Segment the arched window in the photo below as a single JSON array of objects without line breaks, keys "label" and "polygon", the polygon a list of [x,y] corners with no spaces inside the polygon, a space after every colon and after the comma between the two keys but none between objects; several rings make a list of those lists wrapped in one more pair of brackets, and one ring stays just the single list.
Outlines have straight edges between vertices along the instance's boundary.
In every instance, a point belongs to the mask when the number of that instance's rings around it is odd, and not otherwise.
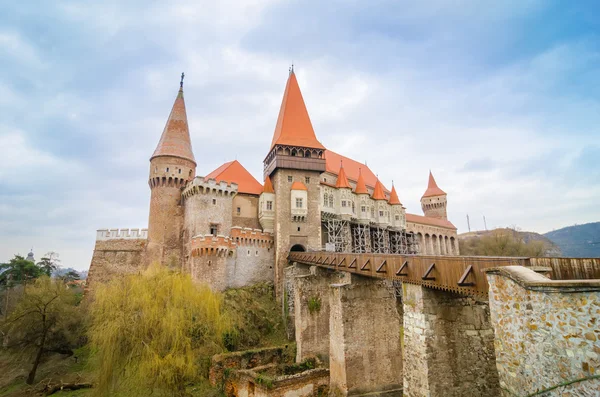
[{"label": "arched window", "polygon": [[327,207],[328,203],[328,196],[326,192],[323,197],[323,203],[324,207]]},{"label": "arched window", "polygon": [[332,207],[334,206],[334,203],[333,194],[330,194],[329,197],[329,206]]},{"label": "arched window", "polygon": [[291,152],[291,156],[296,156],[297,154],[296,148],[295,150],[294,148]]}]

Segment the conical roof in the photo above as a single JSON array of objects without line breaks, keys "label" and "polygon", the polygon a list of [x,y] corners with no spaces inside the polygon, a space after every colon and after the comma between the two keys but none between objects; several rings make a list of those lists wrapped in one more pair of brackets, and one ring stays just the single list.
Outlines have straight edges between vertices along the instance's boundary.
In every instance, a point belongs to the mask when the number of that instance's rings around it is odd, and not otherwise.
[{"label": "conical roof", "polygon": [[289,75],[282,102],[272,142],[271,149],[277,144],[322,149],[326,149],[317,139],[314,131],[293,69]]},{"label": "conical roof", "polygon": [[340,165],[340,167],[339,172],[337,177],[336,188],[351,188],[351,186],[348,181],[346,174],[344,170],[343,165]]},{"label": "conical roof", "polygon": [[263,193],[274,193],[274,189],[271,181],[269,176],[267,176],[264,183]]},{"label": "conical roof", "polygon": [[375,200],[386,200],[386,199],[383,186],[379,180],[380,179],[377,179],[372,197]]},{"label": "conical roof", "polygon": [[189,160],[195,163],[195,159],[192,150],[191,142],[188,125],[186,110],[182,88],[180,88],[159,142],[150,160],[159,156],[173,156]]},{"label": "conical roof", "polygon": [[429,174],[428,187],[422,198],[436,196],[445,195],[446,193],[438,187],[438,186],[431,172],[431,170]]},{"label": "conical roof", "polygon": [[401,203],[399,199],[394,185],[392,183],[392,189],[390,194],[389,203],[391,205],[401,205]]},{"label": "conical roof", "polygon": [[359,172],[356,187],[354,192],[357,194],[368,194],[368,191],[361,171],[359,168]]}]

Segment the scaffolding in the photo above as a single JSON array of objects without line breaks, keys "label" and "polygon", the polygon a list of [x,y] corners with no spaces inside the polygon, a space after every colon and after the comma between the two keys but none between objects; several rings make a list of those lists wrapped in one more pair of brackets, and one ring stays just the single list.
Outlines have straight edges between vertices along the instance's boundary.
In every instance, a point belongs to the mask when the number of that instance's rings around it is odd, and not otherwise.
[{"label": "scaffolding", "polygon": [[351,252],[351,243],[350,228],[349,221],[335,218],[329,218],[324,222],[327,233],[327,242],[335,245],[335,252],[344,252],[348,253]]},{"label": "scaffolding", "polygon": [[389,234],[387,228],[375,227],[371,227],[372,243],[372,253],[390,253],[390,247]]},{"label": "scaffolding", "polygon": [[395,254],[406,254],[408,250],[407,249],[407,238],[406,234],[402,231],[394,231],[390,230],[389,234],[390,244],[390,253]]},{"label": "scaffolding", "polygon": [[413,233],[412,232],[406,234],[407,242],[407,252],[405,253],[415,255],[419,253],[420,252],[419,241],[418,237]]},{"label": "scaffolding", "polygon": [[371,253],[371,244],[370,229],[369,225],[357,223],[351,225],[353,242],[352,247],[352,253]]}]

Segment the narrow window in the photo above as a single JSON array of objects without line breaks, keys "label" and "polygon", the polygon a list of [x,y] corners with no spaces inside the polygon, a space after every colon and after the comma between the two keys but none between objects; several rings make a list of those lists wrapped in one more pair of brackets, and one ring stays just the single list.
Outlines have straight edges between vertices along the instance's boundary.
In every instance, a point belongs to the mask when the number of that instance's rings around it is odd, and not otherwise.
[{"label": "narrow window", "polygon": [[324,182],[327,182],[327,180],[328,179],[324,178]]},{"label": "narrow window", "polygon": [[361,211],[362,213],[366,213],[366,206],[362,205],[364,206],[361,206]]},{"label": "narrow window", "polygon": [[272,210],[272,206],[273,202],[271,201],[267,201],[266,204],[266,209],[268,210]]},{"label": "narrow window", "polygon": [[334,206],[334,201],[333,196],[331,193],[329,196],[329,206],[332,207]]},{"label": "narrow window", "polygon": [[301,198],[296,198],[296,208],[302,208],[303,204],[303,199]]},{"label": "narrow window", "polygon": [[346,200],[341,200],[341,205],[342,207],[346,207],[347,205],[345,204],[347,204]]},{"label": "narrow window", "polygon": [[324,197],[324,201],[323,204],[326,208],[328,204],[328,197],[326,193],[325,193],[323,197]]},{"label": "narrow window", "polygon": [[381,211],[379,211],[379,216],[382,217],[384,216],[384,211],[379,210]]},{"label": "narrow window", "polygon": [[210,224],[210,234],[214,236],[216,236],[218,233],[218,225],[216,224]]},{"label": "narrow window", "polygon": [[169,167],[167,167],[166,170],[166,172],[169,172]]},{"label": "narrow window", "polygon": [[240,215],[241,213],[241,207],[237,207],[236,209],[237,215]]},{"label": "narrow window", "polygon": [[182,169],[179,169],[178,172],[180,175],[182,173]]},{"label": "narrow window", "polygon": [[301,228],[299,227],[297,227],[297,231],[300,232]]},{"label": "narrow window", "polygon": [[310,177],[305,177],[305,184],[308,184],[306,185],[310,184]]},{"label": "narrow window", "polygon": [[399,215],[395,215],[395,219],[397,222],[400,218]]},{"label": "narrow window", "polygon": [[290,176],[288,176],[288,182],[290,182],[290,184],[293,180],[293,178],[290,174]]},{"label": "narrow window", "polygon": [[216,205],[216,199],[213,198],[212,201],[213,205]]}]

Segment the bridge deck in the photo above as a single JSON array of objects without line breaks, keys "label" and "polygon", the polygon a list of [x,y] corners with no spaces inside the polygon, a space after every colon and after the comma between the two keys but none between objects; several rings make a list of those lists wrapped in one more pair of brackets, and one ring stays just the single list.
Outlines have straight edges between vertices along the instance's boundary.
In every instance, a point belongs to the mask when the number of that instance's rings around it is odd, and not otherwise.
[{"label": "bridge deck", "polygon": [[488,295],[488,283],[483,270],[487,268],[514,265],[531,266],[530,258],[486,257],[403,255],[391,254],[363,254],[320,252],[290,252],[288,257],[290,261],[353,273],[368,277],[383,278],[427,286],[432,288],[455,292],[466,295]]}]

